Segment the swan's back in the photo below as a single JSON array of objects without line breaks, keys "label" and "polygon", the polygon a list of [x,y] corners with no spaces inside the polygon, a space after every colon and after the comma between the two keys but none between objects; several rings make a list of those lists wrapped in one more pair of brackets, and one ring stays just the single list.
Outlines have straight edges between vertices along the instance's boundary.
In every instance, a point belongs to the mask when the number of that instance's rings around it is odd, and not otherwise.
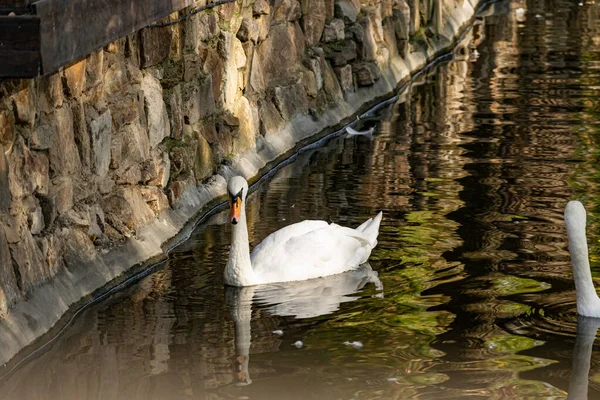
[{"label": "swan's back", "polygon": [[370,219],[356,229],[348,228],[322,221],[305,221],[290,225],[269,235],[265,240],[254,249],[251,256],[251,262],[254,272],[261,283],[284,282],[316,278],[340,273],[357,268],[362,263],[366,262],[377,242],[377,236],[382,215],[380,212],[377,217]]}]

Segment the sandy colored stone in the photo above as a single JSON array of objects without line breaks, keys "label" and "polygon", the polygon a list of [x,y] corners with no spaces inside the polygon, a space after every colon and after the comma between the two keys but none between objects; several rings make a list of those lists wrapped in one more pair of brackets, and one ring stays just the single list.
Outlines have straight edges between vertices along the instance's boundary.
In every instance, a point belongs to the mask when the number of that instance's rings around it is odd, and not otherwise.
[{"label": "sandy colored stone", "polygon": [[15,138],[15,120],[12,112],[6,111],[2,111],[0,114],[0,145],[2,145],[5,154],[10,152],[14,144]]},{"label": "sandy colored stone", "polygon": [[112,120],[111,111],[107,110],[97,118],[90,121],[89,128],[91,139],[91,156],[93,167],[93,172],[101,178],[105,177],[107,175],[111,161],[111,144]]},{"label": "sandy colored stone", "polygon": [[321,38],[327,16],[327,9],[324,1],[320,0],[302,0],[302,28],[308,45],[314,45],[318,43]]},{"label": "sandy colored stone", "polygon": [[10,251],[3,225],[0,221],[0,316],[5,316],[9,307],[22,297],[19,290],[14,272]]},{"label": "sandy colored stone", "polygon": [[56,202],[56,209],[59,214],[63,214],[67,212],[72,208],[74,203],[73,196],[73,179],[69,176],[62,176],[54,179],[50,188],[49,193],[50,197],[54,197]]},{"label": "sandy colored stone", "polygon": [[167,197],[165,193],[159,188],[155,186],[145,186],[140,188],[142,196],[152,211],[157,215],[162,211],[169,208],[169,202]]},{"label": "sandy colored stone", "polygon": [[35,122],[36,108],[36,93],[34,87],[34,80],[31,80],[29,85],[12,96],[12,102],[16,111],[17,120],[22,123],[32,126]]},{"label": "sandy colored stone", "polygon": [[332,20],[325,26],[323,34],[323,41],[327,43],[328,42],[333,42],[340,41],[345,39],[345,30],[344,32],[345,27],[344,22],[340,19],[336,18]]},{"label": "sandy colored stone", "polygon": [[297,82],[297,83],[287,86],[275,88],[275,102],[282,116],[286,120],[291,120],[296,115],[305,113],[308,108],[308,100],[303,86],[301,82]]},{"label": "sandy colored stone", "polygon": [[170,136],[170,125],[166,108],[163,98],[162,88],[159,80],[153,74],[145,72],[142,82],[142,89],[144,93],[145,110],[148,122],[148,132],[150,147],[154,148],[166,137]]},{"label": "sandy colored stone", "polygon": [[73,115],[70,107],[65,106],[56,109],[54,113],[55,114],[56,126],[57,129],[51,146],[49,150],[50,160],[50,168],[54,175],[70,175],[78,171],[80,167],[80,162],[78,150],[75,143],[73,127]]},{"label": "sandy colored stone", "polygon": [[66,87],[70,96],[76,97],[80,96],[85,86],[86,70],[86,60],[84,59],[63,69],[63,74],[65,82]]}]

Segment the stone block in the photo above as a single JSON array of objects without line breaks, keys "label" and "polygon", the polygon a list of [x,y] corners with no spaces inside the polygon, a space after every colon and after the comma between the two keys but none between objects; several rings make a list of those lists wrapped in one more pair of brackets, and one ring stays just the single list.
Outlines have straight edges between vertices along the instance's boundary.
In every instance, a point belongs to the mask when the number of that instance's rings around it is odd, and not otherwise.
[{"label": "stone block", "polygon": [[73,115],[70,107],[65,106],[55,109],[55,116],[57,130],[53,140],[52,145],[49,150],[50,162],[50,169],[56,175],[70,175],[78,171],[80,167],[80,162],[78,150],[75,143],[73,127]]},{"label": "stone block", "polygon": [[344,93],[353,92],[354,90],[354,84],[352,71],[352,67],[350,65],[346,65],[342,67],[334,68],[336,74],[340,83],[340,86]]},{"label": "stone block", "polygon": [[112,122],[111,111],[107,110],[97,118],[90,121],[89,128],[91,139],[91,158],[93,166],[93,172],[101,178],[105,177],[107,175],[111,161],[111,149],[112,127]]},{"label": "stone block", "polygon": [[82,166],[87,167],[91,169],[91,141],[85,117],[85,107],[82,99],[71,102],[71,106],[73,114],[73,125],[74,139],[79,152],[80,160]]},{"label": "stone block", "polygon": [[268,100],[261,100],[259,103],[259,113],[262,127],[264,130],[263,134],[269,133],[273,133],[279,131],[283,127],[285,122],[281,115],[277,109],[274,103]]},{"label": "stone block", "polygon": [[234,139],[234,149],[239,149],[235,152],[238,153],[255,145],[255,135],[259,128],[259,118],[257,108],[250,104],[247,98],[241,97],[236,103],[234,114],[239,120],[239,124],[238,137]]},{"label": "stone block", "polygon": [[223,96],[225,109],[231,111],[234,106],[238,96],[238,89],[240,89],[240,73],[239,69],[245,66],[246,62],[246,56],[240,40],[228,32],[222,32],[219,41],[219,54],[225,59],[224,66],[225,73],[223,77],[225,82]]},{"label": "stone block", "polygon": [[338,101],[343,99],[343,95],[342,90],[334,72],[332,68],[326,61],[323,65],[323,87],[327,96],[330,101]]},{"label": "stone block", "polygon": [[86,60],[84,59],[63,69],[64,85],[65,85],[70,96],[75,97],[79,97],[85,87],[86,72]]},{"label": "stone block", "polygon": [[173,36],[171,27],[165,27],[161,28],[145,28],[140,31],[141,53],[141,67],[145,68],[153,66],[163,61],[169,54],[171,47],[171,43]]},{"label": "stone block", "polygon": [[109,169],[119,169],[121,165],[123,156],[123,138],[118,135],[114,135],[111,137],[110,150],[110,162]]},{"label": "stone block", "polygon": [[154,212],[146,203],[140,191],[140,187],[134,186],[121,188],[121,192],[123,197],[129,205],[132,212],[132,217],[133,225],[136,231],[155,219]]},{"label": "stone block", "polygon": [[62,81],[59,73],[53,73],[38,78],[35,80],[36,86],[36,92],[38,101],[39,111],[49,114],[56,108],[62,106],[64,100]]},{"label": "stone block", "polygon": [[347,23],[351,23],[355,22],[360,11],[360,7],[356,7],[355,3],[350,0],[335,0],[334,13],[335,17],[343,20]]},{"label": "stone block", "polygon": [[34,80],[31,80],[29,85],[12,96],[12,101],[16,114],[17,120],[22,123],[32,126],[35,122],[36,110],[36,93],[34,87]]},{"label": "stone block", "polygon": [[410,8],[405,0],[397,1],[397,2],[393,10],[393,17],[391,20],[393,24],[395,33],[398,40],[409,40],[410,22]]},{"label": "stone block", "polygon": [[262,15],[255,19],[258,24],[259,28],[259,32],[258,41],[261,42],[265,40],[268,36],[270,31],[271,25],[271,19],[269,15]]},{"label": "stone block", "polygon": [[358,86],[370,86],[374,84],[381,76],[381,72],[378,67],[375,63],[357,63],[353,65],[353,71],[356,78],[356,82]]},{"label": "stone block", "polygon": [[122,166],[119,170],[117,170],[115,175],[116,183],[122,185],[134,185],[138,183],[142,180],[142,173],[140,164],[135,163],[131,165],[126,166]]},{"label": "stone block", "polygon": [[18,269],[20,280],[20,286],[25,293],[29,293],[34,288],[42,282],[50,278],[46,263],[36,242],[28,230],[21,231],[21,240],[17,243],[9,245],[12,258],[14,264]]},{"label": "stone block", "polygon": [[237,37],[240,41],[244,42],[251,41],[255,43],[258,41],[260,30],[259,24],[252,19],[244,18],[242,21],[240,28],[237,33]]},{"label": "stone block", "polygon": [[323,77],[322,68],[323,60],[320,58],[311,58],[309,61],[310,69],[313,73],[314,77],[317,87],[317,91],[321,90],[323,87]]},{"label": "stone block", "polygon": [[364,35],[365,37],[364,29],[362,25],[358,23],[355,23],[346,28],[346,32],[345,30],[346,39],[353,40],[360,44],[364,43]]},{"label": "stone block", "polygon": [[[299,56],[304,53],[297,51],[304,48],[304,40],[301,34],[297,34],[295,26],[286,24],[272,25],[271,32],[265,41],[259,44],[253,60],[253,67],[252,75],[255,75],[255,68],[254,64],[258,62],[262,68],[263,80],[269,85],[274,84],[279,80],[287,79],[294,74],[300,61]],[[251,86],[255,78],[251,76]],[[259,67],[257,64],[256,69],[258,75]]]},{"label": "stone block", "polygon": [[320,0],[302,0],[302,28],[308,45],[315,45],[319,42],[323,32],[327,15],[327,9],[324,1]]},{"label": "stone block", "polygon": [[10,250],[5,231],[1,222],[0,224],[0,316],[6,316],[7,312],[11,305],[21,298],[21,294],[18,285],[13,266],[13,262],[11,257]]},{"label": "stone block", "polygon": [[9,167],[8,178],[9,189],[13,199],[18,199],[35,192],[42,193],[47,193],[48,189],[49,164],[45,153],[31,152],[25,145],[22,139],[19,135],[12,150],[7,159]]},{"label": "stone block", "polygon": [[340,41],[345,39],[345,30],[344,32],[345,27],[344,22],[340,19],[335,19],[331,20],[331,22],[325,26],[323,34],[323,42],[333,42]]},{"label": "stone block", "polygon": [[300,81],[296,83],[288,86],[275,88],[275,102],[284,120],[291,120],[295,115],[307,113],[308,105],[308,100],[303,86]]},{"label": "stone block", "polygon": [[164,189],[168,184],[170,177],[170,170],[171,164],[169,154],[165,152],[155,165],[156,167],[156,172],[155,177],[147,182],[150,185],[159,186]]},{"label": "stone block", "polygon": [[205,179],[212,175],[214,166],[213,161],[213,155],[212,150],[208,142],[204,138],[201,134],[197,134],[197,142],[194,166],[194,174],[197,182],[201,182]]},{"label": "stone block", "polygon": [[302,16],[302,9],[300,4],[298,0],[277,0],[273,5],[273,15],[272,24],[284,22],[291,22],[299,20]]},{"label": "stone block", "polygon": [[171,92],[169,96],[168,109],[169,120],[171,124],[171,137],[175,139],[180,139],[182,136],[184,121],[182,101],[181,86],[177,85]]},{"label": "stone block", "polygon": [[325,6],[325,21],[329,21],[334,18],[335,14],[335,0],[324,0]]},{"label": "stone block", "polygon": [[145,71],[142,83],[142,89],[144,93],[145,111],[147,117],[149,142],[151,148],[156,147],[166,137],[170,136],[170,125],[166,108],[163,98],[162,88],[159,80],[150,73]]},{"label": "stone block", "polygon": [[213,96],[213,88],[211,75],[210,75],[201,80],[184,85],[182,89],[182,104],[184,123],[187,124],[193,124],[208,116],[213,114],[216,110],[215,100]]},{"label": "stone block", "polygon": [[351,40],[344,40],[343,42],[327,45],[325,49],[326,58],[330,59],[333,65],[337,67],[342,66],[356,59],[357,57],[357,46],[355,42]]},{"label": "stone block", "polygon": [[15,138],[15,119],[13,113],[9,111],[2,111],[0,114],[0,143],[4,148],[6,152],[9,152],[13,145]]},{"label": "stone block", "polygon": [[49,191],[49,197],[54,198],[56,203],[56,209],[59,215],[64,214],[70,210],[73,206],[74,201],[73,190],[73,182],[71,176],[62,176],[54,179]]},{"label": "stone block", "polygon": [[265,0],[256,0],[253,4],[252,8],[253,16],[257,17],[263,15],[269,15],[270,13],[270,7],[269,3]]},{"label": "stone block", "polygon": [[90,172],[88,171],[82,171],[82,174],[75,175],[73,178],[73,198],[74,204],[95,202],[98,196],[98,181],[102,181]]},{"label": "stone block", "polygon": [[213,98],[216,100],[220,98],[221,92],[221,85],[223,73],[223,63],[217,52],[211,48],[205,48],[202,54],[202,57],[204,61],[203,66],[203,72],[211,76],[212,85],[213,89]]},{"label": "stone block", "polygon": [[86,59],[86,92],[93,92],[94,87],[99,87],[95,97],[91,99],[92,101],[97,99],[101,95],[103,91],[103,87],[102,83],[104,75],[103,73],[104,69],[104,51],[101,49],[91,53]]},{"label": "stone block", "polygon": [[40,250],[43,258],[46,262],[48,278],[54,276],[64,265],[62,254],[64,249],[62,241],[58,235],[49,235],[35,239]]},{"label": "stone block", "polygon": [[318,94],[319,89],[317,80],[313,71],[306,71],[302,77],[304,88],[306,92],[309,97],[316,98]]},{"label": "stone block", "polygon": [[56,200],[55,196],[38,195],[39,202],[43,216],[44,220],[44,225],[47,231],[48,230],[52,229],[54,223],[58,215]]},{"label": "stone block", "polygon": [[197,16],[190,18],[184,22],[184,30],[185,34],[184,39],[184,52],[197,52],[202,43],[210,40],[219,36],[220,32],[220,28],[218,24],[218,17],[216,13],[199,13]]},{"label": "stone block", "polygon": [[56,126],[53,121],[49,118],[43,118],[35,127],[31,133],[29,144],[30,148],[36,150],[47,150],[52,146],[53,140],[56,134]]},{"label": "stone block", "polygon": [[155,214],[157,215],[162,211],[169,207],[169,202],[167,197],[165,193],[159,188],[155,186],[145,186],[140,188],[140,192],[146,203]]},{"label": "stone block", "polygon": [[150,151],[150,145],[148,136],[139,123],[134,123],[125,126],[119,133],[119,136],[122,140],[122,151],[121,162],[127,163],[128,162],[143,162],[149,157]]},{"label": "stone block", "polygon": [[9,167],[4,148],[0,143],[0,212],[6,212],[10,207],[12,200],[9,183]]},{"label": "stone block", "polygon": [[179,200],[187,188],[191,183],[187,181],[178,180],[170,184],[168,189],[167,196],[169,201],[170,207],[176,209],[178,204]]},{"label": "stone block", "polygon": [[137,93],[130,93],[119,98],[118,101],[110,105],[110,108],[113,126],[115,131],[120,130],[123,126],[134,122],[140,120],[140,108],[143,108],[143,99],[141,106]]},{"label": "stone block", "polygon": [[29,229],[32,235],[36,235],[40,233],[44,230],[45,226],[44,222],[44,218],[41,207],[37,206],[33,212],[28,215],[28,221]]},{"label": "stone block", "polygon": [[127,84],[127,74],[124,61],[113,55],[113,56],[105,58],[105,64],[109,64],[104,75],[104,79],[103,84],[104,94],[110,97],[115,96],[117,100],[125,92],[125,88]]}]

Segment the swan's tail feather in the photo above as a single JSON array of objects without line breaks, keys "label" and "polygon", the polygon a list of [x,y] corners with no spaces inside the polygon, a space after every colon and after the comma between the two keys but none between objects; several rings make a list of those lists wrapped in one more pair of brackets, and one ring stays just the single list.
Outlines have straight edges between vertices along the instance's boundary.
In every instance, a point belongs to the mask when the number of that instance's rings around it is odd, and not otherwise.
[{"label": "swan's tail feather", "polygon": [[359,226],[356,230],[362,233],[371,243],[374,248],[377,243],[377,238],[378,236],[380,223],[382,219],[382,212],[380,211],[376,217],[369,219]]}]

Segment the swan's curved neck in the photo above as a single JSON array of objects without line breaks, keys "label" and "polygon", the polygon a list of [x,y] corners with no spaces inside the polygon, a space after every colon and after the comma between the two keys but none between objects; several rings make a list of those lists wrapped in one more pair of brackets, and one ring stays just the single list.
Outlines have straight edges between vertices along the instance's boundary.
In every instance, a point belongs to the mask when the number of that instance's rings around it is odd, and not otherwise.
[{"label": "swan's curved neck", "polygon": [[593,284],[588,255],[588,249],[585,231],[586,220],[584,216],[579,215],[575,215],[565,218],[570,252],[572,263],[574,280],[576,289],[577,303],[577,310],[580,315],[595,317],[600,317],[600,300],[597,295]]},{"label": "swan's curved neck", "polygon": [[251,264],[250,257],[248,234],[245,207],[245,203],[241,210],[239,223],[232,225],[232,242],[227,265],[225,269],[225,283],[232,286],[248,286],[256,284],[256,278]]}]

